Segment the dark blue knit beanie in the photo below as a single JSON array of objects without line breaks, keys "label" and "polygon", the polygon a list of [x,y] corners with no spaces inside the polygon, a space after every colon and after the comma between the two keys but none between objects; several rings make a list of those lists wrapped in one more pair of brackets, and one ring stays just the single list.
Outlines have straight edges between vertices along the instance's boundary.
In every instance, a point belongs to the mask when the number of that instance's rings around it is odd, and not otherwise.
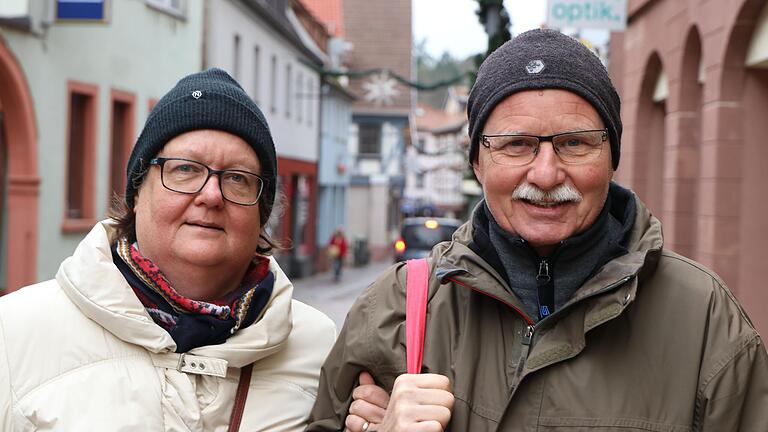
[{"label": "dark blue knit beanie", "polygon": [[520,34],[500,47],[487,57],[479,69],[476,81],[470,93],[467,105],[470,141],[470,164],[475,161],[478,154],[479,144],[485,123],[495,107],[506,98],[516,92],[533,89],[562,89],[570,91],[582,97],[596,109],[609,132],[613,170],[618,167],[622,129],[620,114],[620,99],[610,79],[606,68],[595,54],[578,41],[555,30],[537,29]]},{"label": "dark blue knit beanie", "polygon": [[269,128],[263,113],[235,80],[223,70],[213,68],[205,71],[192,74],[183,78],[159,101],[150,114],[129,158],[127,169],[126,203],[132,208],[137,190],[149,165],[149,161],[155,157],[168,141],[177,136],[190,131],[205,129],[212,129],[227,132],[240,137],[255,150],[261,165],[261,176],[265,179],[264,189],[260,201],[261,225],[266,224],[274,203],[277,170],[276,153]]}]

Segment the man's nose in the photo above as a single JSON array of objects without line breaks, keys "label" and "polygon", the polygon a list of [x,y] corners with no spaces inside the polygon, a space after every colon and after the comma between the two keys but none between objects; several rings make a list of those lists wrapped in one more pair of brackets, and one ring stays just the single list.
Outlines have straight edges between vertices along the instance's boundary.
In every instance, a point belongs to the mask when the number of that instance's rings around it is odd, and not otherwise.
[{"label": "man's nose", "polygon": [[566,177],[562,162],[556,153],[551,142],[547,141],[540,144],[539,151],[532,163],[530,165],[526,176],[526,180],[544,190],[549,190],[564,182]]}]

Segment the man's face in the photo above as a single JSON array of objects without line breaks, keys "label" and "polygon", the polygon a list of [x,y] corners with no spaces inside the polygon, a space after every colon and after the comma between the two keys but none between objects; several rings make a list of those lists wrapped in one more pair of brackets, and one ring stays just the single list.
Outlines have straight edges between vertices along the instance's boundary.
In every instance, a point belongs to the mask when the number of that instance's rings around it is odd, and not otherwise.
[{"label": "man's face", "polygon": [[[480,145],[477,161],[473,165],[475,173],[482,186],[487,204],[497,223],[507,232],[518,235],[527,241],[543,256],[549,255],[558,243],[587,229],[599,215],[606,199],[612,174],[610,142],[604,141],[599,157],[582,165],[570,165],[563,163],[553,149],[551,142],[542,142],[538,154],[532,162],[523,166],[505,166],[492,161],[487,147]],[[509,96],[495,107],[486,123],[483,134],[517,133],[544,136],[573,131],[603,129],[604,125],[598,113],[586,100],[571,92],[556,89],[522,91]],[[543,203],[513,198],[514,189],[526,184],[546,192],[564,186],[574,189],[581,195],[581,200],[555,203]]]}]

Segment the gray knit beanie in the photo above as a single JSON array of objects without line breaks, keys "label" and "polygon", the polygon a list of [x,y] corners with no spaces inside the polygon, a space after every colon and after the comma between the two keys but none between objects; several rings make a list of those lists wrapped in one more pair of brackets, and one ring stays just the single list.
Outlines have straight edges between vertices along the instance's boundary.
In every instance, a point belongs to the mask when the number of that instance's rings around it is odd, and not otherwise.
[{"label": "gray knit beanie", "polygon": [[570,91],[582,97],[594,107],[602,119],[608,131],[610,141],[613,170],[617,168],[620,156],[620,141],[622,130],[620,115],[620,99],[610,79],[606,68],[595,54],[578,41],[555,30],[537,29],[520,34],[500,47],[487,57],[479,69],[476,81],[470,93],[467,106],[470,138],[470,164],[476,160],[485,123],[496,105],[512,94],[523,90],[556,88]]},{"label": "gray knit beanie", "polygon": [[153,159],[169,140],[183,133],[195,130],[208,129],[220,130],[238,136],[248,143],[255,151],[261,164],[261,176],[265,181],[264,188],[260,202],[261,224],[266,224],[274,203],[276,180],[276,153],[269,128],[263,113],[235,80],[223,70],[214,68],[192,74],[183,78],[159,101],[150,114],[130,156],[127,167],[127,182],[125,199],[131,209],[134,205],[133,200],[151,159]]}]

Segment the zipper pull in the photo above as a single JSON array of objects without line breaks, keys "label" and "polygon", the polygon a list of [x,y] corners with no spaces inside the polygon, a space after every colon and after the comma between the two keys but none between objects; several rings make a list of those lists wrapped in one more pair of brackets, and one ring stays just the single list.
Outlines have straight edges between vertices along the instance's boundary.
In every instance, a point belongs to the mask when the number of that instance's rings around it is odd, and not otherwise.
[{"label": "zipper pull", "polygon": [[541,259],[539,269],[536,279],[537,281],[546,283],[550,281],[551,279],[549,272],[549,267],[548,263],[546,259]]},{"label": "zipper pull", "polygon": [[523,334],[522,344],[528,346],[530,345],[533,337],[534,331],[535,329],[533,325],[528,325],[525,330]]}]

